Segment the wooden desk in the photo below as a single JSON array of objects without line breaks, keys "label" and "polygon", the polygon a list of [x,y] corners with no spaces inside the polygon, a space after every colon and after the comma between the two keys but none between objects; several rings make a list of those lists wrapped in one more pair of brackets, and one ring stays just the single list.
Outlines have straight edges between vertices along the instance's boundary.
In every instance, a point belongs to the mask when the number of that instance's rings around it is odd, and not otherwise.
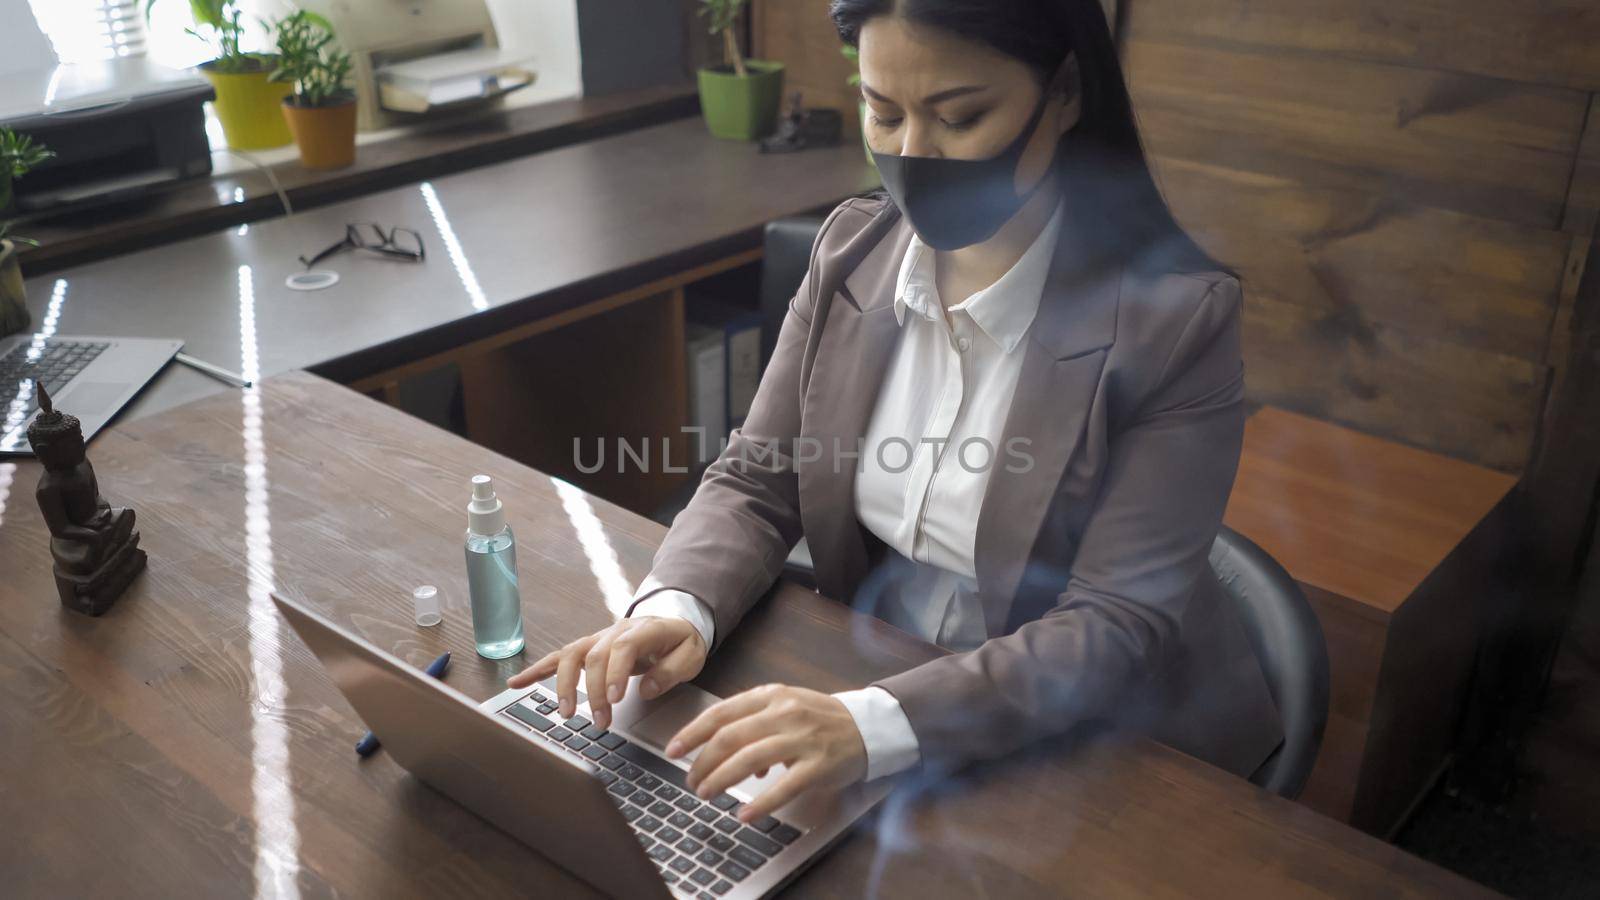
[{"label": "wooden desk", "polygon": [[1267,406],[1249,418],[1240,468],[1224,521],[1262,546],[1296,578],[1316,610],[1328,643],[1331,668],[1331,714],[1322,750],[1302,800],[1322,812],[1381,835],[1390,834],[1439,774],[1452,749],[1491,590],[1492,567],[1506,499],[1517,480],[1512,476]]},{"label": "wooden desk", "polygon": [[[359,147],[354,165],[338,170],[307,170],[296,159],[269,167],[296,210],[305,211],[328,203],[645,126],[698,115],[698,97],[694,84],[677,84],[560,100],[470,115],[420,126],[412,133]],[[280,215],[283,209],[267,178],[253,167],[241,171],[177,182],[142,200],[27,224],[18,230],[40,241],[40,247],[20,247],[23,270],[31,276],[42,276],[60,269]]]},{"label": "wooden desk", "polygon": [[[404,774],[385,753],[360,762],[351,750],[364,728],[266,598],[271,587],[308,600],[378,645],[420,665],[444,649],[456,653],[448,681],[472,697],[489,697],[523,660],[488,662],[473,655],[460,545],[468,476],[493,472],[519,538],[528,660],[608,622],[646,571],[663,528],[317,377],[295,373],[116,427],[95,442],[92,456],[109,499],[135,507],[151,566],[109,614],[94,620],[63,612],[53,592],[45,529],[32,498],[36,463],[0,463],[0,799],[0,867],[8,896],[230,897],[340,894],[353,897],[590,896],[561,870]],[[1488,896],[1486,891],[1383,843],[1175,752],[1142,742],[1057,747],[934,786],[903,783],[877,816],[799,879],[790,897],[1090,896],[1099,897]],[[749,618],[701,676],[703,686],[724,694],[776,679],[832,691],[917,664],[942,651],[801,589],[786,585]],[[433,630],[412,625],[409,590],[423,582],[441,586],[446,619]]]},{"label": "wooden desk", "polygon": [[[241,304],[252,305],[262,375],[305,368],[339,381],[376,384],[404,368],[564,315],[589,312],[610,298],[651,296],[675,287],[675,275],[759,259],[761,228],[774,219],[828,206],[879,183],[855,144],[791,154],[761,154],[754,144],[713,139],[697,117],[645,128],[210,234],[28,279],[29,308],[40,328],[60,285],[58,332],[183,338],[194,355],[230,368],[242,364]],[[285,277],[303,270],[296,256],[317,252],[341,238],[348,221],[408,226],[422,233],[428,258],[418,265],[357,253],[339,254],[318,266],[341,274],[341,283],[324,291],[301,293],[285,288]],[[228,387],[185,369],[172,368],[136,400],[131,414],[142,416]]]},{"label": "wooden desk", "polygon": [[[573,437],[677,442],[676,463],[687,460],[683,327],[684,286],[759,261],[762,229],[772,219],[835,206],[841,199],[877,185],[876,173],[854,143],[790,154],[761,154],[756,144],[712,139],[699,117],[636,130],[61,271],[26,284],[36,328],[53,321],[58,333],[182,338],[190,354],[236,371],[255,365],[262,375],[305,368],[364,391],[394,396],[400,380],[455,365],[465,383],[467,431],[476,441],[552,471],[573,474]],[[340,273],[342,281],[325,291],[295,292],[284,279],[304,268],[296,259],[338,242],[352,221],[411,227],[422,234],[427,257],[418,265],[355,252],[331,257],[317,267]],[[146,415],[228,387],[184,367],[172,366],[138,397],[124,416]],[[621,476],[607,466],[584,486],[649,510],[675,490],[681,475]],[[254,340],[247,356],[241,322],[249,314]],[[565,409],[533,404],[555,399],[572,401]],[[527,384],[560,385],[560,390],[522,390]],[[571,339],[581,322],[584,340]]]}]

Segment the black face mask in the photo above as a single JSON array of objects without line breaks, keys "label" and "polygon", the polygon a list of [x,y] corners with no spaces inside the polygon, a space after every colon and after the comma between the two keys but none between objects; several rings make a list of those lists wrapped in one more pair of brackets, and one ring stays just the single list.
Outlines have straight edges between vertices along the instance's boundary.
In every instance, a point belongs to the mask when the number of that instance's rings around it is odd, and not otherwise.
[{"label": "black face mask", "polygon": [[923,241],[936,250],[950,251],[989,239],[1027,203],[1039,184],[1020,197],[1015,192],[1015,173],[1023,153],[1036,128],[1052,92],[1047,90],[1017,137],[995,156],[978,160],[902,156],[872,152],[885,188]]}]

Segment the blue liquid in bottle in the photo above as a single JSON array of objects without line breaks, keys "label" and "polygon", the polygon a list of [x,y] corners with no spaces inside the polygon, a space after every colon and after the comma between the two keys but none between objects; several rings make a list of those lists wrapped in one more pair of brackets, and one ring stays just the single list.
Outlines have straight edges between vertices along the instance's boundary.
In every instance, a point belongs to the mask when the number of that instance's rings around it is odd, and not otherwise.
[{"label": "blue liquid in bottle", "polygon": [[469,508],[469,528],[466,534],[465,551],[475,641],[478,654],[488,659],[501,659],[516,655],[524,648],[524,638],[513,533],[504,522],[503,510],[487,475],[473,477],[473,500]]}]

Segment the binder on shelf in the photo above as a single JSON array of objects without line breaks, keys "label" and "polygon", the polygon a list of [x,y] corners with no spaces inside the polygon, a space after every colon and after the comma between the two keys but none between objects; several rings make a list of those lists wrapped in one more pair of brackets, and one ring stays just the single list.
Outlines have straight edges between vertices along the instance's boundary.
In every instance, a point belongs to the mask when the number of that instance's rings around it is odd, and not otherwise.
[{"label": "binder on shelf", "polygon": [[689,435],[689,453],[698,466],[707,464],[717,456],[726,432],[725,376],[726,364],[725,339],[722,330],[690,321],[686,326],[686,354],[688,373],[689,426],[697,430]]},{"label": "binder on shelf", "polygon": [[703,429],[704,440],[691,439],[692,453],[699,463],[708,463],[718,455],[732,429],[741,426],[750,410],[760,379],[760,338],[761,318],[759,313],[716,300],[697,298],[688,308],[687,336],[690,391],[690,425]]}]

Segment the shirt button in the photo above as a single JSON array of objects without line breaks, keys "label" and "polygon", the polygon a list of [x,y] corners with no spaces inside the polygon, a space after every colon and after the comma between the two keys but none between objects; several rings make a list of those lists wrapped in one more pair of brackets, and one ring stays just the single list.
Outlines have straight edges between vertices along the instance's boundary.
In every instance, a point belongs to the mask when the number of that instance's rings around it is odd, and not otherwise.
[{"label": "shirt button", "polygon": [[957,346],[961,352],[965,352],[970,349],[971,343],[969,339],[962,337],[957,342]]}]

